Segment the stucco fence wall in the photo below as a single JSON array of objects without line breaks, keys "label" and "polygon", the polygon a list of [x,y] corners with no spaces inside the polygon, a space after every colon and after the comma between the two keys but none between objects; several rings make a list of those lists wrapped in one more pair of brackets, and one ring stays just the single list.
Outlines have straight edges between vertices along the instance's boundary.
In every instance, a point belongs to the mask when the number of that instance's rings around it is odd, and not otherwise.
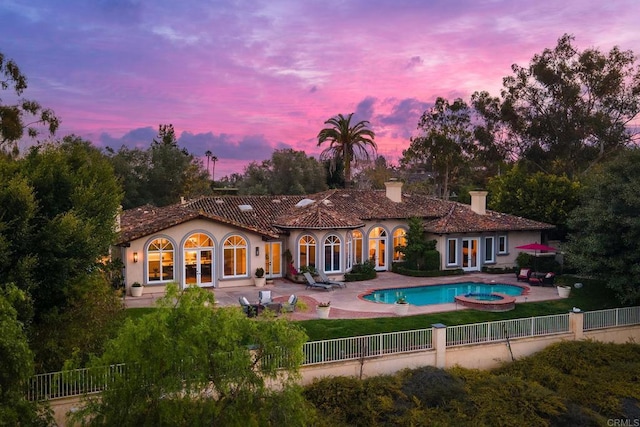
[{"label": "stucco fence wall", "polygon": [[[575,332],[513,339],[493,342],[446,347],[439,344],[437,331],[434,335],[434,349],[366,358],[361,360],[353,360],[303,366],[300,371],[301,375],[301,384],[305,385],[324,377],[346,376],[367,378],[382,375],[393,374],[401,370],[430,366],[446,368],[457,366],[473,369],[490,369],[512,361],[511,351],[516,360],[538,352],[554,343],[579,339],[588,339],[596,341],[622,344],[632,342],[640,343],[640,325],[621,326],[582,332],[582,327]],[[65,426],[65,414],[81,404],[81,396],[50,400],[58,426]],[[447,328],[442,328],[440,333],[445,333]]]},{"label": "stucco fence wall", "polygon": [[472,369],[492,369],[512,361],[511,351],[514,359],[520,359],[534,354],[554,343],[579,339],[590,339],[595,341],[616,343],[620,344],[630,342],[640,343],[640,325],[609,328],[593,331],[588,331],[578,338],[572,333],[568,333],[513,339],[509,341],[511,353],[506,341],[446,347],[442,352],[435,349],[407,353],[387,355],[365,359],[306,366],[301,368],[302,384],[310,384],[314,379],[333,376],[352,376],[366,378],[380,375],[393,374],[403,369],[409,369],[427,366],[434,366],[448,368],[456,366]]}]

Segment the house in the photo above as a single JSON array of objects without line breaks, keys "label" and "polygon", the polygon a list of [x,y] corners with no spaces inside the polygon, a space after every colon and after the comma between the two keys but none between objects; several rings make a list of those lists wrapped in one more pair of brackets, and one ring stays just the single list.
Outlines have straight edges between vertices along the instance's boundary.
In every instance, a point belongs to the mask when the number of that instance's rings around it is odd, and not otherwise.
[{"label": "house", "polygon": [[404,242],[409,217],[422,217],[426,233],[437,241],[437,248],[441,255],[441,269],[462,269],[466,271],[478,271],[484,266],[514,266],[517,253],[513,247],[534,241],[541,241],[543,231],[553,229],[552,225],[485,209],[487,191],[471,191],[471,205],[439,199],[425,195],[403,193],[401,181],[386,182],[386,190],[368,190],[342,189],[301,196],[206,196],[162,208],[144,206],[122,212],[119,221],[119,238],[113,255],[123,260],[127,290],[133,282],[140,282],[153,292],[162,291],[167,283],[175,281],[182,286],[229,287],[253,285],[253,272],[259,267],[264,268],[269,279],[285,276],[290,262],[297,269],[305,265],[323,269],[329,276],[340,277],[357,263],[370,258],[378,271],[390,270],[392,262],[401,260],[401,254],[393,249]]}]

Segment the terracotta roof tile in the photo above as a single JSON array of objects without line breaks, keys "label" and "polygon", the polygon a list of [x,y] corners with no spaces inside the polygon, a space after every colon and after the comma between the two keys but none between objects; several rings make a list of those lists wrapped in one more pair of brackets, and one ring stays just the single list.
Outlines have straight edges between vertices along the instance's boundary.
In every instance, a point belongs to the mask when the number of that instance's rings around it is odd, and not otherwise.
[{"label": "terracotta roof tile", "polygon": [[[478,215],[471,210],[469,205],[447,201],[424,195],[403,194],[400,204],[387,199],[385,190],[350,190],[331,190],[310,195],[280,196],[214,196],[202,197],[189,202],[160,208],[145,206],[125,211],[121,217],[121,231],[119,243],[124,243],[162,230],[196,218],[201,218],[231,225],[273,238],[289,229],[318,229],[357,228],[363,226],[363,222],[390,219],[407,219],[413,216],[423,218],[426,230],[436,234],[462,232],[469,232],[550,229],[554,226],[519,217],[490,211],[485,215]],[[314,202],[300,208],[295,206],[305,198]]]},{"label": "terracotta roof tile", "polygon": [[274,221],[275,225],[283,229],[354,229],[365,226],[363,221],[356,217],[349,214],[345,214],[335,209],[333,204],[330,200],[326,200],[313,201],[310,205],[296,207],[284,213]]},{"label": "terracotta roof tile", "polygon": [[447,214],[439,218],[429,221],[425,221],[425,230],[434,234],[457,233],[502,231],[531,230],[541,230],[554,229],[553,225],[548,224],[512,215],[487,210],[485,215],[480,215],[472,211],[469,205],[467,205],[451,201],[451,205]]}]

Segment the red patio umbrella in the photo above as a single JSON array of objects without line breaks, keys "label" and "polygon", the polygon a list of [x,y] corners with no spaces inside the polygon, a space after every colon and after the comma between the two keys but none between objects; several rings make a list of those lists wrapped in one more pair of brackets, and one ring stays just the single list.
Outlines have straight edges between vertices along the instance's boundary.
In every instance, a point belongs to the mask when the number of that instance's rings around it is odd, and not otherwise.
[{"label": "red patio umbrella", "polygon": [[542,244],[535,242],[537,243],[532,243],[520,246],[517,246],[516,249],[521,249],[530,251],[534,251],[535,261],[535,269],[537,272],[537,252],[540,251],[557,252],[557,249],[553,247]]},{"label": "red patio umbrella", "polygon": [[528,244],[516,247],[516,249],[531,250],[535,252],[539,251],[543,251],[556,252],[557,250],[556,248],[542,244],[538,243],[531,243],[529,244]]}]

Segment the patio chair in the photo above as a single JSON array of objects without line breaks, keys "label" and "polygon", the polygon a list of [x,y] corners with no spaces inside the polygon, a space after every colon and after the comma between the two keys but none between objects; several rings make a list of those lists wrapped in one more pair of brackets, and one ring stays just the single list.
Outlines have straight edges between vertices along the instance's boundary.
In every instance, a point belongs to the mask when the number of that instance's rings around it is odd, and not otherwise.
[{"label": "patio chair", "polygon": [[295,311],[295,307],[297,303],[298,299],[296,295],[292,294],[289,298],[287,302],[283,303],[281,309],[282,312],[293,312]]},{"label": "patio chair", "polygon": [[555,282],[555,273],[551,272],[549,272],[543,277],[542,282],[543,285],[554,286]]},{"label": "patio chair", "polygon": [[520,281],[526,281],[528,282],[531,275],[531,269],[529,268],[521,268],[519,273],[516,273],[517,280]]},{"label": "patio chair", "polygon": [[260,291],[259,292],[259,302],[261,305],[265,305],[270,304],[272,301],[271,291],[269,290],[262,290]]},{"label": "patio chair", "polygon": [[247,299],[247,298],[243,296],[244,297],[239,297],[239,302],[245,314],[249,315],[252,308],[250,303]]},{"label": "patio chair", "polygon": [[321,282],[319,283],[323,283],[331,285],[335,287],[346,288],[346,284],[345,283],[332,280],[328,277],[324,271],[320,270],[318,272],[319,278],[320,276]]},{"label": "patio chair", "polygon": [[304,272],[303,275],[305,278],[307,282],[306,288],[309,289],[309,288],[314,289],[323,289],[329,291],[331,291],[333,287],[332,285],[316,282],[309,272]]}]

